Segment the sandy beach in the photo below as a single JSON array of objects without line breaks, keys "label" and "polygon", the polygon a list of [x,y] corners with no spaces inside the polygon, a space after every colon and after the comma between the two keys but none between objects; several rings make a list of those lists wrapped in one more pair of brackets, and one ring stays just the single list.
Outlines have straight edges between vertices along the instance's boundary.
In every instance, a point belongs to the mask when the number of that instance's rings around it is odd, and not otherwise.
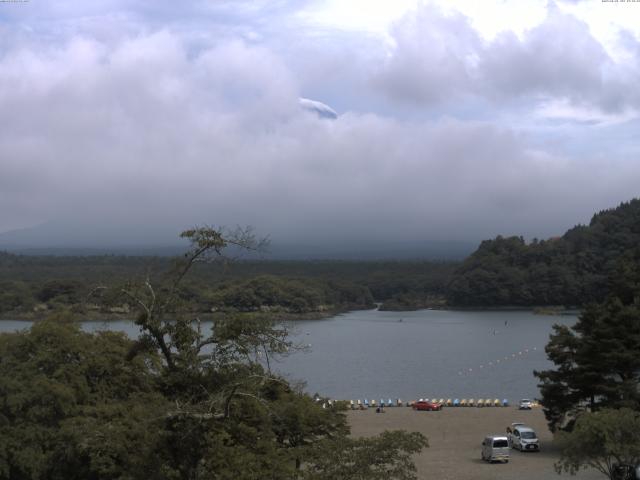
[{"label": "sandy beach", "polygon": [[[420,432],[428,437],[430,447],[415,456],[419,479],[470,479],[489,480],[510,479],[527,480],[566,479],[593,480],[606,478],[595,470],[584,471],[575,476],[566,474],[558,475],[553,468],[560,454],[552,442],[552,434],[548,431],[542,410],[538,408],[528,411],[519,411],[516,407],[464,408],[445,408],[440,412],[415,411],[407,407],[387,408],[384,414],[376,414],[374,409],[347,412],[353,436],[367,436],[377,434],[385,430],[401,429]],[[516,421],[525,423],[535,429],[540,440],[541,449],[540,453],[512,451],[510,461],[505,464],[498,463],[490,464],[481,460],[481,443],[485,435],[494,434],[503,435],[507,426]]]}]

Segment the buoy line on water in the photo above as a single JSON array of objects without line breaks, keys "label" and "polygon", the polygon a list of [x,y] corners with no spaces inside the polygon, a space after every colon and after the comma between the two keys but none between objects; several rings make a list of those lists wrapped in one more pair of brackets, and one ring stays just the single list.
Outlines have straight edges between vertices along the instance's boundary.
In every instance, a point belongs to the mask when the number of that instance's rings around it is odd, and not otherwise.
[{"label": "buoy line on water", "polygon": [[460,369],[458,372],[458,376],[469,375],[479,371],[492,368],[508,362],[511,360],[516,360],[535,352],[539,351],[537,347],[532,347],[530,348],[525,348],[516,352],[506,355],[505,356],[474,367],[470,367],[465,369]]}]

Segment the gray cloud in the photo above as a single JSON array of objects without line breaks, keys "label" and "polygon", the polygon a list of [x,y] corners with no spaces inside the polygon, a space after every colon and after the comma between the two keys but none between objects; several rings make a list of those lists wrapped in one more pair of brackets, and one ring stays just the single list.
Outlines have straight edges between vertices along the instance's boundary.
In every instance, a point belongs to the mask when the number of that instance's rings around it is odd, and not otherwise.
[{"label": "gray cloud", "polygon": [[[376,69],[383,50],[371,52],[377,40],[369,38],[340,47],[338,40],[306,36],[285,46],[285,36],[258,42],[228,31],[219,38],[208,34],[194,46],[194,30],[145,28],[128,13],[131,28],[99,36],[65,29],[53,43],[39,33],[5,46],[0,59],[0,231],[48,221],[84,226],[103,238],[111,225],[123,242],[150,234],[158,244],[163,231],[173,232],[194,223],[252,224],[278,241],[309,243],[363,243],[486,238],[501,232],[537,236],[557,234],[600,209],[636,195],[640,167],[618,155],[603,160],[597,147],[578,160],[551,143],[498,122],[460,120],[449,116],[405,120],[395,111],[388,115],[360,112],[375,111],[381,100],[365,88],[371,78],[395,101],[444,106],[463,95],[485,96],[498,104],[519,96],[554,95],[621,108],[627,97],[610,99],[602,94],[602,64],[617,68],[606,55],[579,56],[593,41],[578,21],[556,16],[520,40],[505,35],[486,46],[462,15],[447,17],[429,6],[395,27],[397,48],[381,70]],[[322,101],[342,112],[334,122],[321,119],[300,109],[299,96]],[[574,56],[558,79],[545,61],[562,62],[565,56]],[[634,38],[627,37],[626,49],[638,48]],[[566,39],[557,45],[549,39],[554,36]],[[568,46],[570,37],[581,41]]]},{"label": "gray cloud", "polygon": [[116,226],[174,225],[178,228],[192,223],[253,224],[279,238],[310,242],[371,238],[384,242],[396,238],[480,238],[500,232],[551,234],[599,207],[630,196],[633,188],[597,191],[604,173],[614,182],[639,176],[636,167],[624,166],[613,174],[598,164],[587,169],[580,163],[529,148],[526,137],[485,123],[455,121],[405,122],[375,115],[345,114],[330,123],[305,113],[298,105],[298,88],[290,71],[270,51],[236,42],[223,44],[192,57],[174,35],[164,32],[124,41],[112,46],[77,38],[64,47],[6,55],[0,64],[0,118],[5,127],[0,134],[0,178],[5,179],[1,216],[5,230],[15,217],[35,223],[52,219],[73,219]]}]

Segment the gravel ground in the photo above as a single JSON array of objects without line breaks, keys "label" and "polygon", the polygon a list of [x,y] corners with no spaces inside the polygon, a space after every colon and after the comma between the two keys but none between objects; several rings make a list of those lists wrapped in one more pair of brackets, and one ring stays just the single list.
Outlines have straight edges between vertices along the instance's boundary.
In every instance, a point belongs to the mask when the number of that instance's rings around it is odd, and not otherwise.
[{"label": "gravel ground", "polygon": [[[400,429],[420,432],[428,437],[430,447],[415,456],[419,479],[467,479],[492,480],[507,479],[528,480],[565,479],[594,480],[607,478],[595,470],[586,470],[573,477],[567,474],[558,475],[554,469],[554,462],[559,458],[559,453],[547,428],[543,413],[539,407],[529,411],[520,411],[513,407],[465,408],[445,408],[440,412],[416,411],[406,407],[386,408],[385,414],[376,414],[374,409],[347,412],[353,436],[369,436],[388,430]],[[541,451],[523,453],[512,449],[510,460],[507,464],[500,463],[490,464],[481,460],[481,442],[486,435],[504,435],[506,427],[513,422],[522,422],[534,428],[540,440]]]}]

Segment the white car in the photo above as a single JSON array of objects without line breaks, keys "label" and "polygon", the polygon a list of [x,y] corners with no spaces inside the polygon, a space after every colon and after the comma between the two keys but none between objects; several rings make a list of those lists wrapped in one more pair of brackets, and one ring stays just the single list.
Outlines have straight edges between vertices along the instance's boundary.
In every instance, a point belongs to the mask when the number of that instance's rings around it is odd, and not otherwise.
[{"label": "white car", "polygon": [[521,399],[519,403],[519,407],[517,407],[521,410],[531,410],[533,405],[532,401],[529,399]]},{"label": "white car", "polygon": [[533,429],[524,425],[517,425],[507,432],[507,436],[511,447],[512,448],[522,451],[540,451],[539,441],[535,432]]}]

